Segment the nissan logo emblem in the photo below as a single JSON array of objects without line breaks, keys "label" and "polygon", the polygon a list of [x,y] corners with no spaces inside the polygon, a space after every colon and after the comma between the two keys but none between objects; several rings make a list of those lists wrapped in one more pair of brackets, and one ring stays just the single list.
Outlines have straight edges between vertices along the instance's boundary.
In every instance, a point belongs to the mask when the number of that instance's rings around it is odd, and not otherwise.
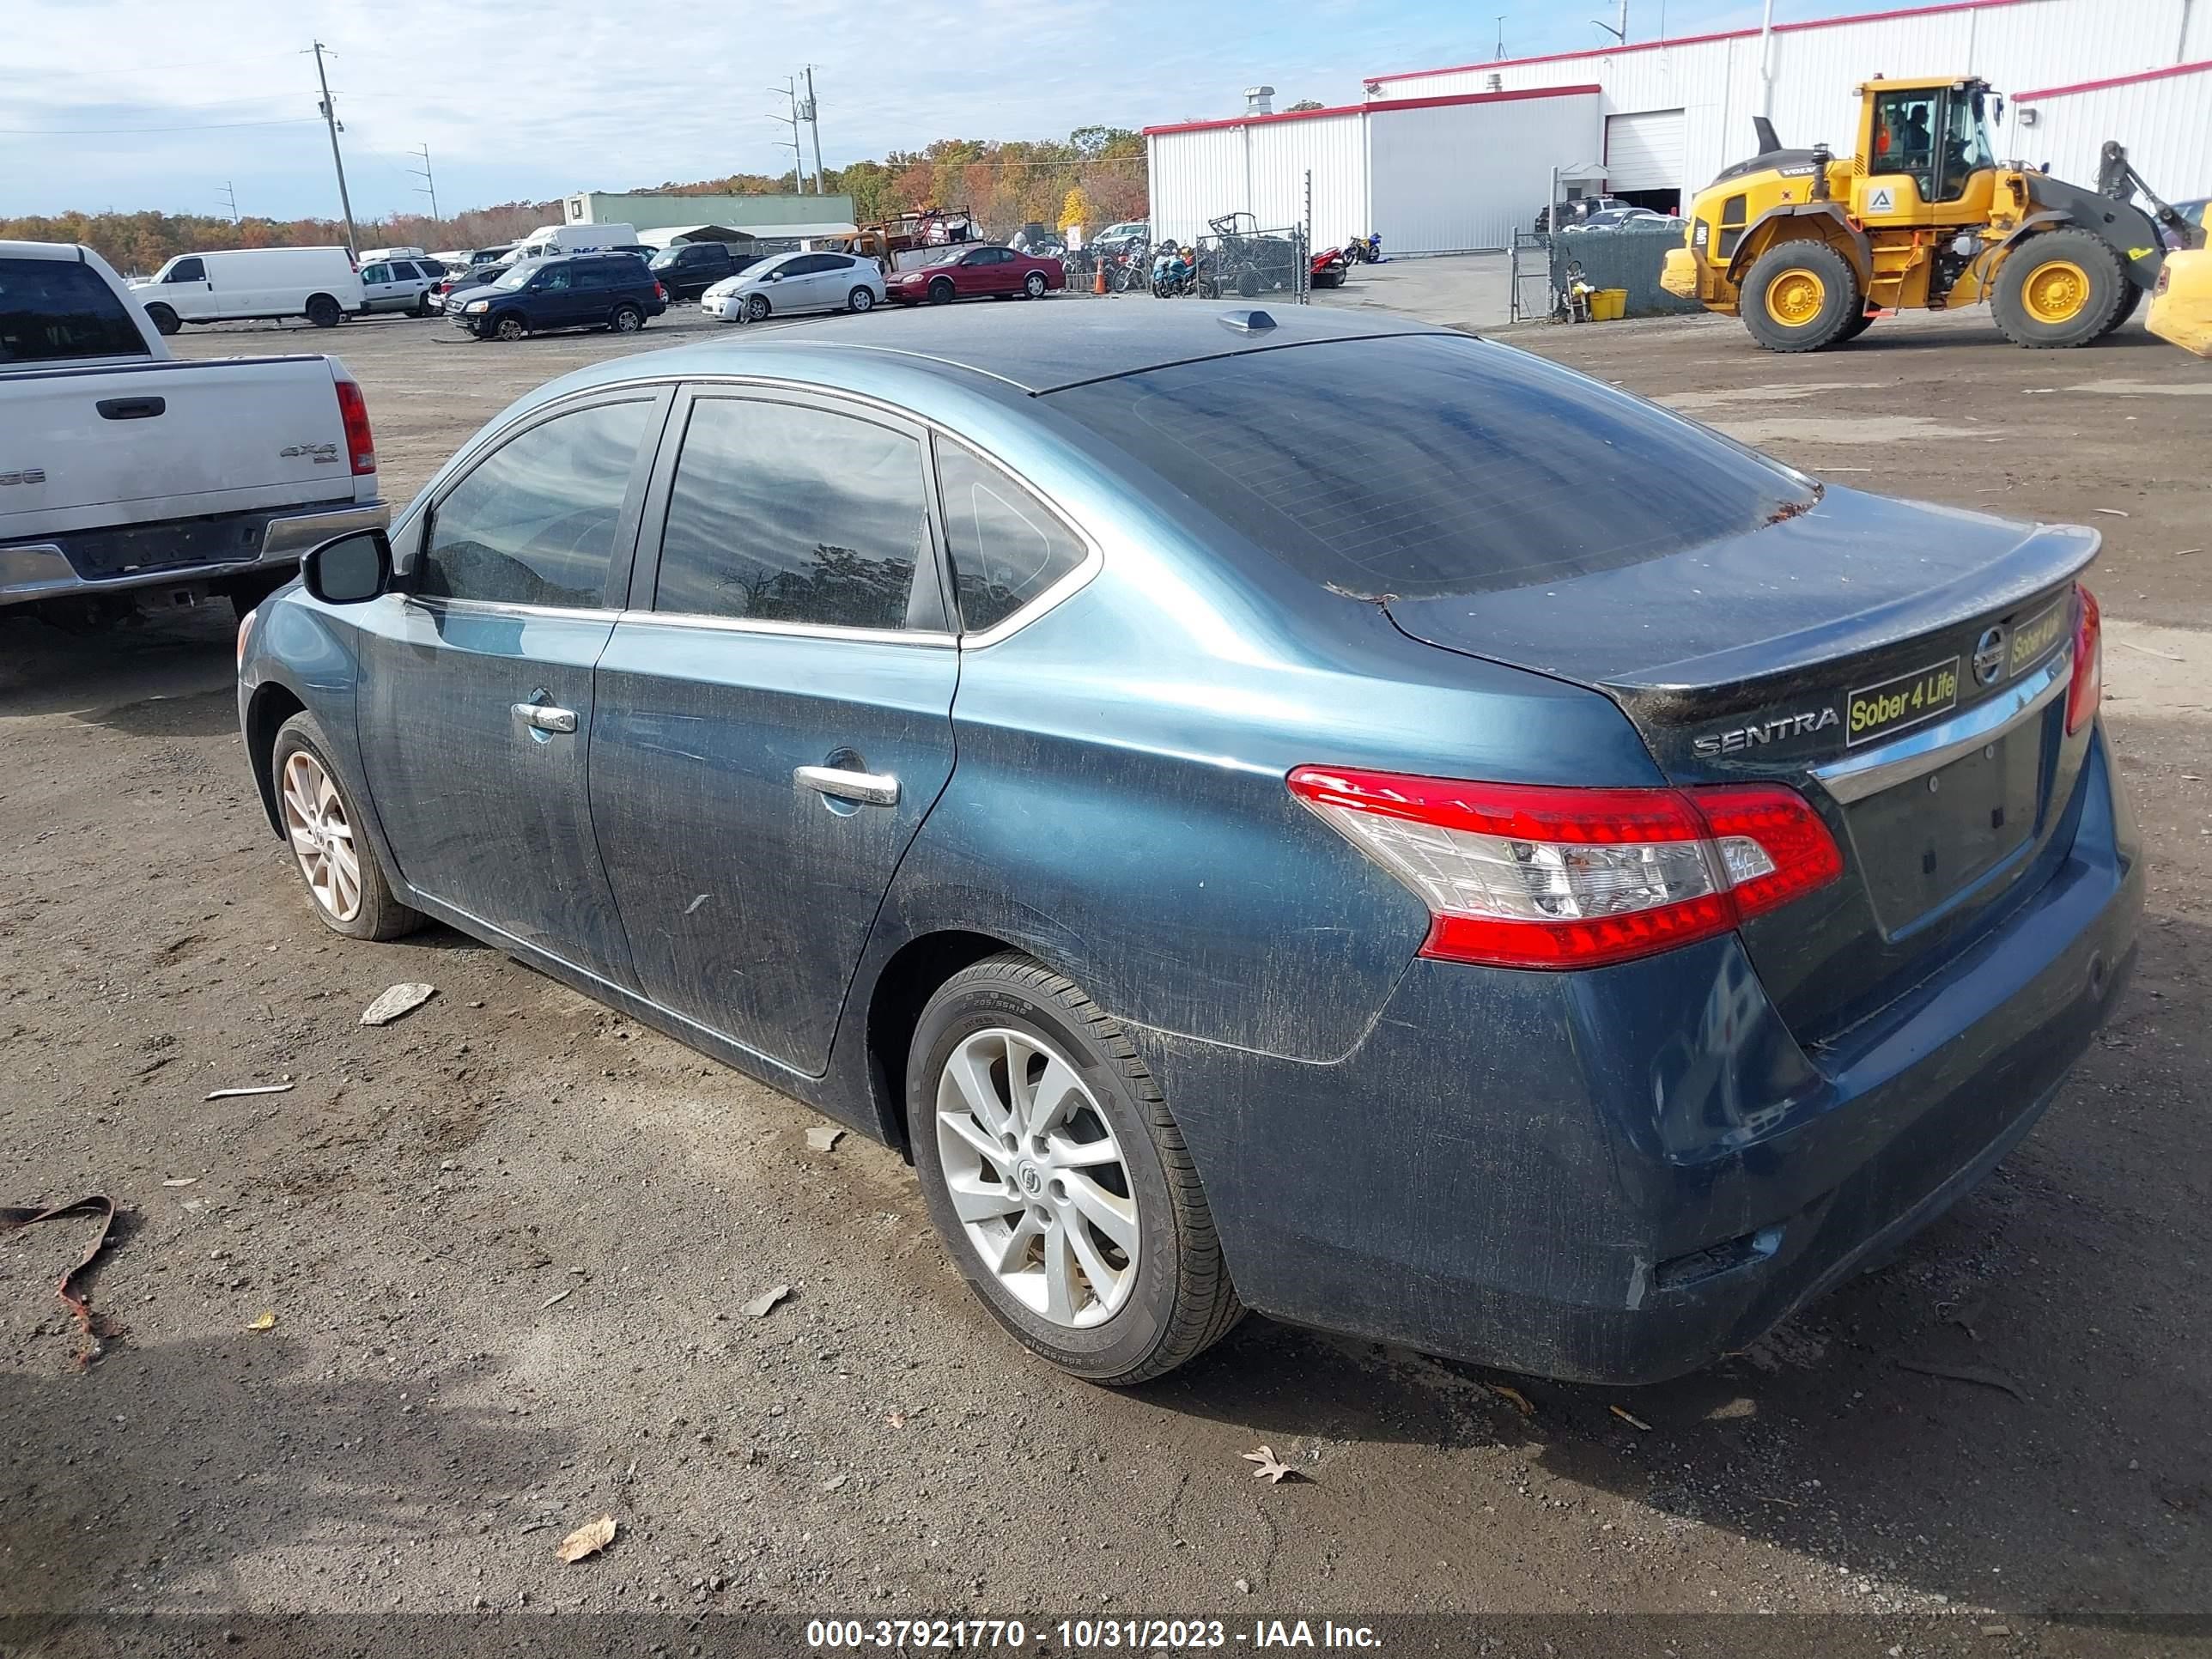
[{"label": "nissan logo emblem", "polygon": [[1999,625],[1984,629],[1978,641],[1972,657],[1972,668],[1977,684],[1985,686],[1991,684],[1998,678],[2005,662],[2004,630]]}]

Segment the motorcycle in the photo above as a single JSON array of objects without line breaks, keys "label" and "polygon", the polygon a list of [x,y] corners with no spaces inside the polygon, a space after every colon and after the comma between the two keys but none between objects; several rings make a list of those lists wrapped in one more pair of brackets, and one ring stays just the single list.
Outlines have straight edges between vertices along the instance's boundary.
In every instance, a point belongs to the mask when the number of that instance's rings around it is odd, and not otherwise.
[{"label": "motorcycle", "polygon": [[1218,297],[1218,292],[1206,259],[1193,248],[1180,246],[1171,240],[1162,244],[1153,258],[1151,289],[1155,297],[1166,298],[1198,295],[1209,298]]},{"label": "motorcycle", "polygon": [[1382,259],[1379,233],[1371,233],[1364,237],[1354,236],[1348,240],[1342,250],[1347,264],[1366,263],[1379,264]]},{"label": "motorcycle", "polygon": [[1312,255],[1310,265],[1310,286],[1316,288],[1340,288],[1346,281],[1349,262],[1345,249],[1332,247],[1318,251]]}]

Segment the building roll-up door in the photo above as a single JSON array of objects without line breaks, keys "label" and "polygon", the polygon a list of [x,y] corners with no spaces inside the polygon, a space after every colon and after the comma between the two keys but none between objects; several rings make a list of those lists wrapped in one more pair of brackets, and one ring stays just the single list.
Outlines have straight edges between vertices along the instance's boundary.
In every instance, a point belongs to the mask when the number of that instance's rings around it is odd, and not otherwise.
[{"label": "building roll-up door", "polygon": [[1607,191],[1615,195],[1647,191],[1680,191],[1684,189],[1685,110],[1674,109],[1609,116],[1606,122],[1606,153]]}]

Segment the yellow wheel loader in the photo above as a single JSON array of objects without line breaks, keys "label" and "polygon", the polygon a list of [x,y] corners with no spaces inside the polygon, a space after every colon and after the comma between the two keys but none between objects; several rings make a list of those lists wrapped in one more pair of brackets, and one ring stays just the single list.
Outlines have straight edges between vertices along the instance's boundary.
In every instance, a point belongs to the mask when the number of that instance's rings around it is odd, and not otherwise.
[{"label": "yellow wheel loader", "polygon": [[1996,161],[1988,131],[2003,102],[1982,80],[1875,81],[1863,87],[1856,152],[1784,149],[1765,118],[1755,118],[1761,154],[1727,169],[1693,201],[1684,247],[1669,251],[1662,280],[1668,291],[1741,319],[1759,345],[1784,353],[1816,349],[1856,337],[1881,310],[1956,310],[1987,300],[2001,331],[2017,345],[2042,349],[2075,347],[2101,337],[2126,320],[2159,278],[2169,231],[2186,247],[2201,234],[2148,188],[2117,142],[2105,144],[2097,189],[2074,185],[2017,163]]}]

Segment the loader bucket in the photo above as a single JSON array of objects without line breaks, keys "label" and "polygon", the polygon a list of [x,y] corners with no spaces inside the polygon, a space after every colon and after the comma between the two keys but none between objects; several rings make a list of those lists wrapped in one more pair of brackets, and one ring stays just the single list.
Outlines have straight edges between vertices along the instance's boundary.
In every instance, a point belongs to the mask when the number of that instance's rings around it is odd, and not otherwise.
[{"label": "loader bucket", "polygon": [[2212,250],[2172,251],[2166,255],[2152,296],[2147,325],[2152,333],[2201,358],[2212,359]]}]

